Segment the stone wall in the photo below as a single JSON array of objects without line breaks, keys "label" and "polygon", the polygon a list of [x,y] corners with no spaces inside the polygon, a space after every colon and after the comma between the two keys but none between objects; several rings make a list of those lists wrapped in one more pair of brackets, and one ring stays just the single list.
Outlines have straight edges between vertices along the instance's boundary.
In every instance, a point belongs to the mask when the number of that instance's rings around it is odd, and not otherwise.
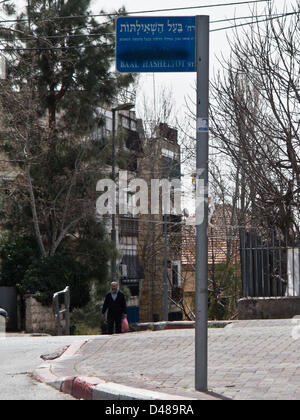
[{"label": "stone wall", "polygon": [[46,333],[56,335],[56,325],[55,318],[53,312],[52,306],[48,307],[44,306],[35,299],[34,295],[25,295],[25,314],[26,320],[25,325],[25,329],[27,333]]},{"label": "stone wall", "polygon": [[281,297],[259,298],[249,298],[251,297],[239,300],[238,305],[238,320],[265,319],[289,319],[295,316],[300,315],[300,297]]}]

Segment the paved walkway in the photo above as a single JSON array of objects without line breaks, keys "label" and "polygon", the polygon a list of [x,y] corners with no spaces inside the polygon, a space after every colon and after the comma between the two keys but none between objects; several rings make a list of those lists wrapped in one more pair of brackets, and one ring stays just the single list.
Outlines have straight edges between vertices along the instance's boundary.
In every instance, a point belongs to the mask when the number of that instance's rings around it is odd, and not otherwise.
[{"label": "paved walkway", "polygon": [[[209,329],[209,390],[219,395],[233,399],[281,399],[300,399],[300,320],[237,321],[223,329]],[[199,399],[211,399],[212,395],[199,393],[194,390],[194,377],[195,373],[194,362],[194,329],[181,330],[150,331],[92,338],[77,350],[75,355],[52,366],[52,372],[57,376],[67,375],[96,377],[106,381],[138,388]]]}]

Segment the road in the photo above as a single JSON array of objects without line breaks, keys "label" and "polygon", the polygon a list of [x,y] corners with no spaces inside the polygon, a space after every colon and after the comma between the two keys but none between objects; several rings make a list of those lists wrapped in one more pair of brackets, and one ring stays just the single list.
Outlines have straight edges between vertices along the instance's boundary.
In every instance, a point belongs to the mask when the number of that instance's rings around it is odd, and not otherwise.
[{"label": "road", "polygon": [[39,357],[43,354],[47,354],[55,352],[76,341],[80,340],[84,337],[69,336],[65,337],[38,336],[6,334],[5,338],[0,335],[0,400],[72,400],[73,398],[37,381],[32,378],[32,372],[44,361]]}]

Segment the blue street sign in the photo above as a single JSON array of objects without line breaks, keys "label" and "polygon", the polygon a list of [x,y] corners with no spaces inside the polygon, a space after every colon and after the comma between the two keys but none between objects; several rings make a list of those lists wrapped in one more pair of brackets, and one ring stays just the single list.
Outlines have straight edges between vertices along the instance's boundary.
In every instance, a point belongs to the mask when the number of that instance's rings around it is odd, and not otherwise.
[{"label": "blue street sign", "polygon": [[175,16],[173,17],[121,17],[117,19],[116,28],[116,63],[117,71],[124,73],[147,72],[196,72],[195,47],[195,17],[185,17]]}]

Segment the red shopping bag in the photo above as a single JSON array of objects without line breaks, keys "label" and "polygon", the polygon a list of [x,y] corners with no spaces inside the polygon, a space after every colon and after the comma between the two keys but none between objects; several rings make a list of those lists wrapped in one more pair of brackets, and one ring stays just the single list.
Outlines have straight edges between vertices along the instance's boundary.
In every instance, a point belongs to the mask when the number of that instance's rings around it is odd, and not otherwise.
[{"label": "red shopping bag", "polygon": [[122,333],[127,333],[129,330],[129,326],[128,322],[127,317],[124,317],[122,323]]}]

